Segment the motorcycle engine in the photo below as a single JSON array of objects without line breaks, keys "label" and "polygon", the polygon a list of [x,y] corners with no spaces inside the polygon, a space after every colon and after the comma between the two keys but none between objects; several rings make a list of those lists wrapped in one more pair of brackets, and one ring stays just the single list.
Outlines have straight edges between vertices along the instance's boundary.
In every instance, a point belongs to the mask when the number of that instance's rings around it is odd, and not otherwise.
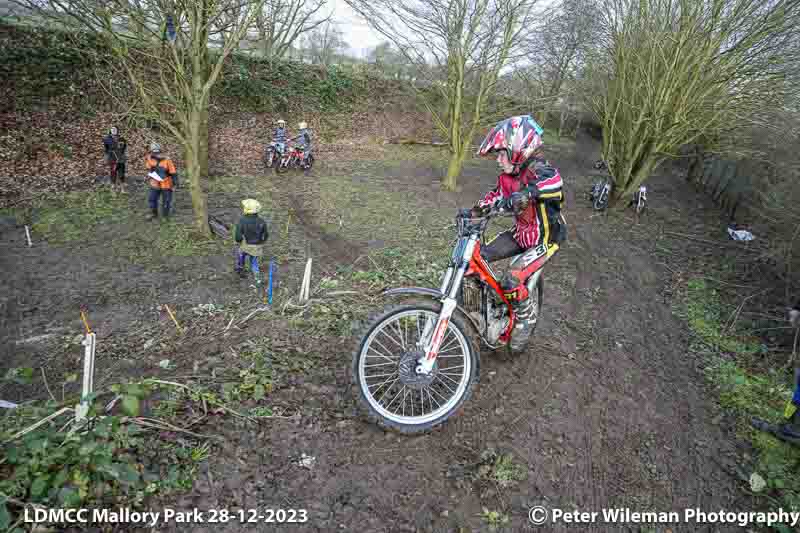
[{"label": "motorcycle engine", "polygon": [[494,345],[507,326],[509,320],[507,314],[505,304],[495,298],[494,295],[489,296],[487,303],[488,307],[487,315],[490,323],[486,324],[486,320],[481,307],[482,288],[478,281],[473,279],[465,279],[462,286],[463,302],[460,303],[466,312],[480,324],[481,330],[486,332],[486,340]]},{"label": "motorcycle engine", "polygon": [[509,318],[506,312],[505,304],[497,302],[492,298],[488,304],[489,310],[488,308],[489,323],[487,329],[486,338],[490,343],[495,344],[500,336],[507,326],[509,321]]}]

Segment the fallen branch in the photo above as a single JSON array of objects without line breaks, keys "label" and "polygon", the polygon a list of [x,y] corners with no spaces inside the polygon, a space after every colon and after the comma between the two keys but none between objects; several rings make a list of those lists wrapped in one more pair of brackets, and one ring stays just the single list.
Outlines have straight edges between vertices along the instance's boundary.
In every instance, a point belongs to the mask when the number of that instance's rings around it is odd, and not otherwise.
[{"label": "fallen branch", "polygon": [[[30,502],[25,502],[9,496],[3,493],[0,493],[0,497],[1,496],[8,502],[16,506],[24,508],[29,507],[36,509],[47,510],[49,509],[42,505]],[[13,532],[13,527],[8,530]]]},{"label": "fallen branch", "polygon": [[190,431],[159,420],[140,417],[130,418],[129,421],[140,426],[187,434],[198,438],[209,439],[224,440],[224,438],[216,435],[204,435],[196,433]]},{"label": "fallen branch", "polygon": [[[248,321],[254,316],[259,313],[269,310],[269,307],[265,306],[260,306],[253,311],[243,319],[235,325],[237,326],[237,327],[242,325]],[[226,330],[227,332],[227,327]]]},{"label": "fallen branch", "polygon": [[344,290],[340,291],[333,291],[322,295],[323,298],[328,297],[340,296],[347,295],[358,295],[362,294],[362,293],[358,291],[347,290]]},{"label": "fallen branch", "polygon": [[728,324],[726,326],[723,331],[723,333],[730,333],[744,308],[746,302],[750,299],[763,293],[768,291],[768,289],[758,292],[744,298],[740,304],[732,314]]},{"label": "fallen branch", "polygon": [[728,249],[760,254],[763,249],[746,246],[741,246],[733,243],[713,241],[693,236],[669,231],[665,231],[664,235],[670,235],[695,242],[712,246]]},{"label": "fallen branch", "polygon": [[[147,382],[176,387],[191,391],[192,392],[196,392],[193,388],[183,384],[163,380],[155,379],[148,379]],[[221,403],[214,404],[225,411],[229,412],[234,415],[243,419],[248,420],[252,422],[258,424],[257,420],[256,420],[251,417],[242,414],[228,407]]]},{"label": "fallen branch", "polygon": [[444,146],[447,146],[447,143],[441,142],[429,141],[431,142],[424,141],[420,141],[412,139],[406,138],[399,138],[393,139],[385,140],[383,144],[412,145]]},{"label": "fallen branch", "polygon": [[50,396],[53,401],[53,402],[58,403],[51,390],[48,383],[44,367],[40,367],[46,389]]},{"label": "fallen branch", "polygon": [[309,307],[312,302],[316,301],[316,299],[309,299],[302,303],[296,304],[292,303],[290,298],[285,303],[281,313],[285,314],[287,307],[291,307],[295,309],[305,309]]},{"label": "fallen branch", "polygon": [[164,306],[173,322],[175,323],[176,328],[180,334],[183,334],[183,331],[177,320],[175,316],[168,305],[164,303]]},{"label": "fallen branch", "polygon": [[5,444],[13,441],[33,431],[61,415],[67,412],[74,412],[73,408],[65,407],[41,420],[13,435],[10,438],[3,442]]}]

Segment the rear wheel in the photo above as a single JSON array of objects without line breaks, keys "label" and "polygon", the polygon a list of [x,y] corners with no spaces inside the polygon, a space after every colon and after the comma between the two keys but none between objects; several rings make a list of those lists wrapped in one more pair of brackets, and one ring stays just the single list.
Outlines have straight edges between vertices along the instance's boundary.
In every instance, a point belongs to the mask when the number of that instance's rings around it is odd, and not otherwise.
[{"label": "rear wheel", "polygon": [[471,394],[478,382],[479,368],[479,350],[468,334],[469,330],[460,314],[455,313],[449,321],[433,371],[428,375],[416,373],[417,361],[425,355],[417,345],[427,329],[428,335],[436,323],[442,304],[430,302],[415,302],[388,307],[368,321],[359,334],[359,343],[353,355],[351,376],[357,401],[370,420],[385,428],[408,434],[425,432],[443,423],[457,412]]},{"label": "rear wheel", "polygon": [[595,199],[594,204],[594,209],[599,211],[604,210],[607,206],[609,198],[609,187],[603,186],[599,194]]}]

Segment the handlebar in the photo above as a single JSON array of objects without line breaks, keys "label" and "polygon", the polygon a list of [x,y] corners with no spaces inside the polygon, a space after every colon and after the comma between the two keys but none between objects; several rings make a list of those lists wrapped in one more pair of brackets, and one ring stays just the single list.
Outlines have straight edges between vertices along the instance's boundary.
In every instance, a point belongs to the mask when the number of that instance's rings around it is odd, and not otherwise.
[{"label": "handlebar", "polygon": [[456,225],[459,236],[466,236],[473,233],[483,233],[488,225],[490,220],[498,216],[509,215],[513,213],[501,209],[493,209],[478,217],[468,216],[463,216],[464,212],[461,210],[456,218]]}]

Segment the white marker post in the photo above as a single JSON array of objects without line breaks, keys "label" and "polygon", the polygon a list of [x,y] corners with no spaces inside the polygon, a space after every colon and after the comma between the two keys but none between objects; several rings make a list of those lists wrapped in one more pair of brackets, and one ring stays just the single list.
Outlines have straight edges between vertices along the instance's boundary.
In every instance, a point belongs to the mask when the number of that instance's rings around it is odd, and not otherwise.
[{"label": "white marker post", "polygon": [[309,256],[306,266],[302,283],[301,287],[300,300],[301,303],[305,303],[310,297],[310,282],[311,276],[312,258]]},{"label": "white marker post", "polygon": [[87,332],[81,344],[85,347],[84,354],[83,383],[82,385],[81,402],[75,408],[76,418],[76,422],[80,422],[87,417],[89,409],[89,397],[93,392],[93,380],[95,360],[96,344],[96,334],[90,329],[82,311],[81,315],[86,326]]},{"label": "white marker post", "polygon": [[30,234],[29,226],[25,224],[25,228],[26,234],[28,247],[32,247],[32,242]]}]

